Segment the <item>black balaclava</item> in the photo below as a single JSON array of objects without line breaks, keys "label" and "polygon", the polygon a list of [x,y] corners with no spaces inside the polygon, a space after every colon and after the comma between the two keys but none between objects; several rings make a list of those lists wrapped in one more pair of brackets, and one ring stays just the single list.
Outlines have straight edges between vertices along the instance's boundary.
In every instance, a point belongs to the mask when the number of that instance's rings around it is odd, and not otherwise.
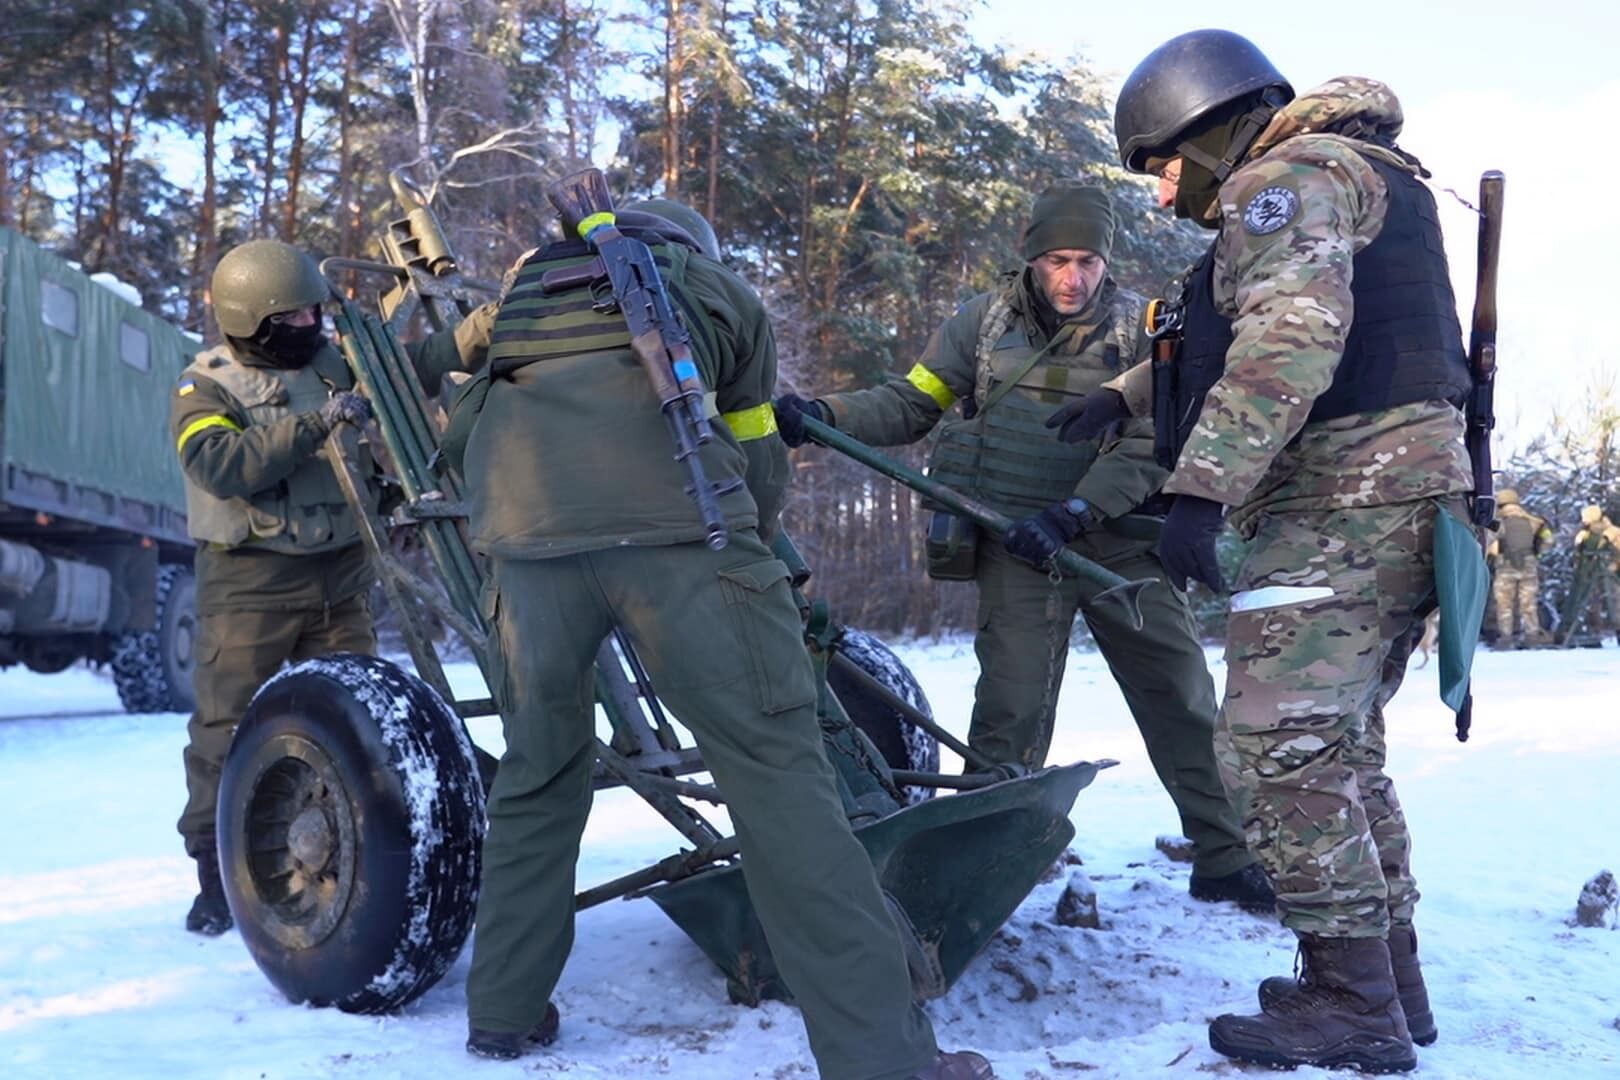
[{"label": "black balaclava", "polygon": [[319,317],[309,326],[296,326],[286,323],[274,323],[267,319],[260,325],[259,332],[251,339],[231,338],[232,342],[243,351],[270,366],[288,370],[294,370],[307,366],[327,341],[321,320]]}]

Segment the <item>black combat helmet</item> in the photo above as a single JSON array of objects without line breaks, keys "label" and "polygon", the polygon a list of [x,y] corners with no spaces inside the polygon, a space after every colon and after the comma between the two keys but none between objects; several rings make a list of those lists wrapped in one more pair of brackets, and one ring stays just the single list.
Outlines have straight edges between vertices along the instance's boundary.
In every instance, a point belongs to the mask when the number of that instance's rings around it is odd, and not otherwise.
[{"label": "black combat helmet", "polygon": [[[1258,92],[1269,90],[1267,115],[1293,98],[1293,88],[1254,44],[1238,34],[1226,30],[1209,29],[1187,32],[1164,43],[1139,63],[1124,83],[1116,105],[1115,124],[1121,163],[1130,171],[1146,173],[1149,156],[1169,157],[1186,151],[1180,144],[1197,122],[1222,106]],[[1201,162],[1222,180],[1264,124],[1259,122],[1240,147],[1229,149],[1223,162]]]},{"label": "black combat helmet", "polygon": [[711,225],[701,213],[686,204],[663,198],[649,198],[627,204],[619,208],[620,223],[632,227],[644,223],[638,220],[644,214],[676,227],[679,234],[671,237],[679,242],[685,242],[715,261],[720,261],[720,251],[716,235]]}]

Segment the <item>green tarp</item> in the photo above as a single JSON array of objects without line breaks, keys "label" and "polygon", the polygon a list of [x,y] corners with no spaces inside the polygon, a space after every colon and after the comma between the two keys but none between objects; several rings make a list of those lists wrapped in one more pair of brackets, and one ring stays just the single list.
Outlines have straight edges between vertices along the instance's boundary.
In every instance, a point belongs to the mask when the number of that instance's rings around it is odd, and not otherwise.
[{"label": "green tarp", "polygon": [[96,520],[107,496],[139,501],[184,514],[184,489],[167,429],[168,397],[178,375],[200,346],[164,321],[140,309],[11,229],[0,227],[0,303],[4,303],[0,342],[0,385],[5,395],[0,425],[0,461],[6,466],[0,500],[30,505],[17,476],[54,481],[64,514],[83,504],[89,520]]}]

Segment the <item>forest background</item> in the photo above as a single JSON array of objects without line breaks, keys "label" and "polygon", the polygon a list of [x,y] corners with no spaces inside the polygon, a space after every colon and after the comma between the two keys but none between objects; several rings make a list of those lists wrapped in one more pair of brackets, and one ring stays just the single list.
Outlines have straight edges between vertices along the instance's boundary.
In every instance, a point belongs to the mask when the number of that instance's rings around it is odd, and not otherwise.
[{"label": "forest background", "polygon": [[[1034,192],[1059,177],[1088,177],[1112,191],[1123,225],[1110,270],[1123,285],[1151,294],[1195,257],[1207,237],[1153,209],[1152,187],[1116,167],[1109,91],[1086,57],[1024,53],[974,40],[968,25],[979,4],[949,0],[186,0],[0,0],[0,220],[92,271],[109,271],[139,288],[145,307],[212,341],[207,278],[220,253],[249,238],[275,237],[322,255],[375,256],[374,237],[399,213],[388,174],[400,166],[432,196],[465,271],[497,279],[514,258],[556,229],[543,193],[546,181],[590,163],[606,168],[618,198],[662,195],[688,202],[712,221],[729,263],[761,290],[774,318],[785,388],[808,394],[868,385],[913,363],[933,329],[963,301],[1021,262],[1016,245]],[[907,491],[823,450],[799,450],[786,522],[844,621],[882,631],[939,632],[973,625],[972,587],[928,582],[920,558],[926,518]],[[1562,535],[1549,575],[1552,608],[1568,578],[1567,540],[1583,503],[1615,497],[1617,397],[1605,383],[1518,450],[1507,472]],[[898,449],[897,456],[920,465],[927,445]]]}]

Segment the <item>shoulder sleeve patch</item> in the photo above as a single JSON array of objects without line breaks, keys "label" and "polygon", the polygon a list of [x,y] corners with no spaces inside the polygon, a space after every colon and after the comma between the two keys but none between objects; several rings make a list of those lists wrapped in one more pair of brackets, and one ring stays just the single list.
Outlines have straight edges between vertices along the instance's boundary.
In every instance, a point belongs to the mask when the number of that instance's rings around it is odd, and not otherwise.
[{"label": "shoulder sleeve patch", "polygon": [[188,378],[179,383],[177,387],[177,394],[180,396],[185,396],[193,393],[196,389],[196,385],[195,380]]},{"label": "shoulder sleeve patch", "polygon": [[1242,219],[1245,230],[1252,236],[1265,236],[1277,232],[1295,219],[1300,209],[1300,198],[1296,192],[1286,186],[1274,185],[1262,189],[1251,198],[1243,210]]}]

